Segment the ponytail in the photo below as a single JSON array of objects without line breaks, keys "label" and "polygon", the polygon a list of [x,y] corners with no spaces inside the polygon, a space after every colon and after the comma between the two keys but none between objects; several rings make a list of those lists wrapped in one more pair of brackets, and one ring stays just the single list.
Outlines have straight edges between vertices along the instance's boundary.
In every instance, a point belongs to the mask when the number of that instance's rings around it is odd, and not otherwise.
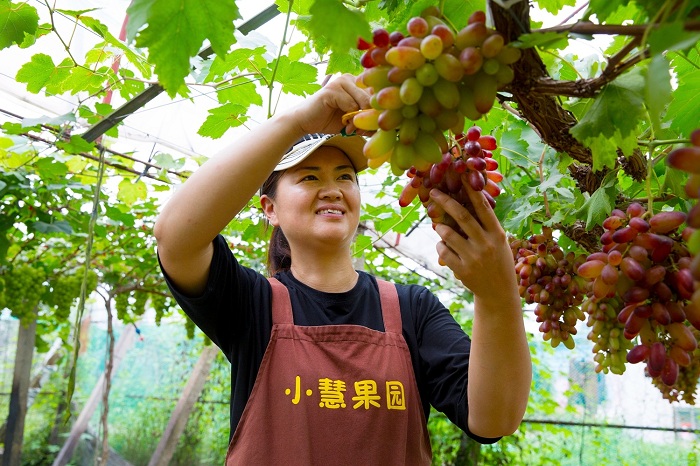
[{"label": "ponytail", "polygon": [[[279,272],[290,269],[291,265],[291,250],[288,241],[280,227],[274,225],[269,242],[267,257],[267,269],[270,277]],[[278,181],[284,171],[274,171],[263,184],[260,191],[260,195],[264,194],[271,198],[275,196]]]},{"label": "ponytail", "polygon": [[270,238],[267,257],[267,267],[269,276],[273,276],[277,273],[285,270],[289,270],[291,266],[291,251],[287,240],[282,230],[279,226],[274,226]]}]

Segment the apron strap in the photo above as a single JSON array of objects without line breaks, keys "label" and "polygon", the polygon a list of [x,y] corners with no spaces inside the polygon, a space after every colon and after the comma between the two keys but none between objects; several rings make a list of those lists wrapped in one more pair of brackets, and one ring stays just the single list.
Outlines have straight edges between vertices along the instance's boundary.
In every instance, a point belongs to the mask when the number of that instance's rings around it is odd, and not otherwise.
[{"label": "apron strap", "polygon": [[377,278],[376,280],[378,285],[385,329],[386,332],[402,334],[402,322],[398,296],[396,287],[393,283]]},{"label": "apron strap", "polygon": [[[395,285],[387,281],[377,278],[383,321],[386,332],[402,334],[402,322],[400,309],[398,295]],[[286,286],[273,277],[267,278],[272,288],[272,320],[273,324],[294,324],[290,297]]]},{"label": "apron strap", "polygon": [[269,277],[268,280],[272,289],[272,320],[273,324],[293,324],[293,317],[290,297],[287,288],[280,281],[273,277]]}]

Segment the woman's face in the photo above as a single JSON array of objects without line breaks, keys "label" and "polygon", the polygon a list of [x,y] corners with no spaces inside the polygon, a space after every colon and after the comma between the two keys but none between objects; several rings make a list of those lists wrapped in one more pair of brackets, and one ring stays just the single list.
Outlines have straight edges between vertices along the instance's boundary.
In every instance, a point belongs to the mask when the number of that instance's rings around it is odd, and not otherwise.
[{"label": "woman's face", "polygon": [[360,192],[353,166],[345,154],[337,148],[323,146],[297,165],[286,170],[278,181],[274,200],[262,195],[261,202],[270,224],[281,227],[292,248],[297,244],[308,245],[310,241],[336,246],[349,246],[353,239],[359,222],[360,208]]}]

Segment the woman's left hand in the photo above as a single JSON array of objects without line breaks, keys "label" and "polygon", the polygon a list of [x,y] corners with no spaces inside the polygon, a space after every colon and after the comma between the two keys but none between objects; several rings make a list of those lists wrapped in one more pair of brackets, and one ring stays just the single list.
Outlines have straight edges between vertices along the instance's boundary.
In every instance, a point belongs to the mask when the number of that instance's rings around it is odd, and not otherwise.
[{"label": "woman's left hand", "polygon": [[442,240],[437,245],[437,250],[440,260],[451,269],[459,280],[478,297],[487,299],[491,296],[495,297],[509,288],[517,293],[517,283],[514,270],[514,260],[508,243],[506,234],[482,192],[472,190],[463,175],[462,180],[474,209],[476,217],[450,196],[436,189],[431,190],[431,200],[439,205],[455,220],[467,237],[462,236],[452,228],[444,224],[437,224],[435,230]]}]

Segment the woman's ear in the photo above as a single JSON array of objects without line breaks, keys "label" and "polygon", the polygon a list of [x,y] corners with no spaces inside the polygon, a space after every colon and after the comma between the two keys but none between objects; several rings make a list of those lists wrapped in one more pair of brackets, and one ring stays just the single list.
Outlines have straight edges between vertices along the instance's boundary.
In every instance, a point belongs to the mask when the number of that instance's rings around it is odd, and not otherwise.
[{"label": "woman's ear", "polygon": [[278,226],[278,223],[275,209],[274,200],[267,195],[263,194],[260,199],[261,206],[266,217],[269,223],[273,226]]}]

